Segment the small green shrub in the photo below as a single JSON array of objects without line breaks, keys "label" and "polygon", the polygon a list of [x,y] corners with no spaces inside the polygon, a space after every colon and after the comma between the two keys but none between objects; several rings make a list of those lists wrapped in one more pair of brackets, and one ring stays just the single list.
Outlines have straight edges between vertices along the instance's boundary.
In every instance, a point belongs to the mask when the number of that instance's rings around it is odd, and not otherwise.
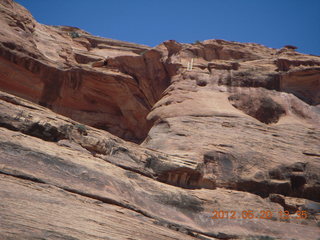
[{"label": "small green shrub", "polygon": [[276,238],[269,236],[252,236],[254,237],[250,237],[245,240],[276,240]]},{"label": "small green shrub", "polygon": [[285,45],[284,48],[295,50],[299,47],[297,47],[292,45]]},{"label": "small green shrub", "polygon": [[87,129],[85,125],[79,124],[78,124],[74,125],[74,126],[81,135],[87,135]]},{"label": "small green shrub", "polygon": [[197,40],[193,43],[196,44],[200,44],[202,43],[198,40]]},{"label": "small green shrub", "polygon": [[148,50],[142,50],[144,51],[140,52],[140,55],[144,55],[147,51]]},{"label": "small green shrub", "polygon": [[77,38],[81,37],[81,34],[77,32],[73,32],[75,31],[69,33],[69,35],[73,38]]}]

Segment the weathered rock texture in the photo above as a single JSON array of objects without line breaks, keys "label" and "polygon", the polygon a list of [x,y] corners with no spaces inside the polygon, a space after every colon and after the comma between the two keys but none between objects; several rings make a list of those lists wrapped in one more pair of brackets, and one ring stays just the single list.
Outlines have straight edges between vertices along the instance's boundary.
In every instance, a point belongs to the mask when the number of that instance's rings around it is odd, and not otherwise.
[{"label": "weathered rock texture", "polygon": [[[209,40],[195,44],[183,44],[170,40],[154,48],[94,36],[77,28],[45,26],[36,22],[27,10],[10,0],[0,0],[0,198],[0,239],[302,239],[317,239],[319,235],[320,177],[320,57],[301,54],[289,46],[279,50],[258,45],[215,40]],[[211,219],[213,210],[236,211],[238,219]],[[242,211],[254,211],[255,219],[243,219]],[[272,219],[260,219],[261,211],[272,211]],[[307,211],[308,219],[297,219],[298,211]],[[281,219],[278,211],[288,211],[290,219]],[[192,58],[194,63],[191,70],[186,69]]]},{"label": "weathered rock texture", "polygon": [[36,22],[27,11],[11,1],[2,3],[0,20],[2,29],[1,42],[1,83],[1,88],[9,92],[19,95],[39,104],[48,107],[57,112],[92,126],[106,130],[120,137],[134,141],[140,141],[144,139],[151,125],[146,119],[147,114],[169,84],[171,75],[175,73],[174,65],[160,61],[161,53],[145,46],[91,36],[91,35],[79,29],[70,27],[56,27],[42,25]]}]

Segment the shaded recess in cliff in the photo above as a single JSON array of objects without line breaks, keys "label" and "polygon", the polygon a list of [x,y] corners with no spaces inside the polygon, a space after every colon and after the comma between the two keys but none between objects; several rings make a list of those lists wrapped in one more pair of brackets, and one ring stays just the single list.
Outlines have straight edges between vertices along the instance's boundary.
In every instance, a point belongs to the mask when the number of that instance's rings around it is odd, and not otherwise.
[{"label": "shaded recess in cliff", "polygon": [[[117,67],[118,73],[112,72],[107,74],[103,72],[80,68],[56,69],[45,65],[35,60],[30,60],[28,66],[25,66],[23,56],[21,60],[16,56],[8,57],[15,60],[14,63],[10,62],[5,59],[0,60],[3,64],[2,73],[7,72],[14,68],[13,64],[22,64],[21,71],[13,76],[8,75],[1,82],[1,88],[14,94],[19,95],[33,101],[80,122],[93,126],[104,129],[124,139],[139,142],[145,138],[153,122],[146,120],[146,116],[150,111],[154,103],[160,99],[162,93],[170,83],[170,77],[166,71],[166,67],[160,60],[161,54],[155,51],[145,56],[127,56],[110,59],[110,66],[113,70]],[[29,84],[20,86],[21,81],[29,82]],[[28,67],[32,65],[37,65],[37,68]],[[29,74],[32,78],[26,79]]]}]

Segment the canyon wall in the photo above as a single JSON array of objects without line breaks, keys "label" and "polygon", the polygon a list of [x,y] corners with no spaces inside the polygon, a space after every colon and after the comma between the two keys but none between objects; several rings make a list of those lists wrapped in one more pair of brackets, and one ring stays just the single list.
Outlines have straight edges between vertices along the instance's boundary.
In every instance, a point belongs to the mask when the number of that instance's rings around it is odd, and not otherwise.
[{"label": "canyon wall", "polygon": [[[76,27],[48,26],[38,23],[26,9],[11,0],[0,0],[0,190],[1,204],[0,233],[1,239],[294,239],[317,239],[319,235],[320,187],[320,57],[300,53],[290,46],[274,49],[252,43],[241,43],[222,40],[209,40],[188,44],[169,40],[153,48],[147,46],[94,36]],[[253,211],[255,218],[245,218],[248,211]],[[227,213],[235,213],[236,219],[227,217]],[[215,211],[225,214],[214,218]],[[263,215],[267,210],[273,214],[268,217]],[[299,218],[303,210],[308,216]]]}]

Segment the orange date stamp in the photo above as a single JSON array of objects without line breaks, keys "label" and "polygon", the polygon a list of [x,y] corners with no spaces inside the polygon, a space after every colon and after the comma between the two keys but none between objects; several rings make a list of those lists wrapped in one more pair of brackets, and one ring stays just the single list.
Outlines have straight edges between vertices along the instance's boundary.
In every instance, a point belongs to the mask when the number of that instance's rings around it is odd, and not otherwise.
[{"label": "orange date stamp", "polygon": [[265,219],[270,220],[275,218],[279,218],[280,220],[299,219],[307,219],[309,214],[305,211],[298,211],[294,214],[290,215],[289,211],[279,211],[275,213],[274,213],[269,210],[262,210],[258,211],[248,210],[238,212],[236,211],[231,211],[214,210],[212,213],[211,219],[216,219],[214,220],[221,219]]}]

